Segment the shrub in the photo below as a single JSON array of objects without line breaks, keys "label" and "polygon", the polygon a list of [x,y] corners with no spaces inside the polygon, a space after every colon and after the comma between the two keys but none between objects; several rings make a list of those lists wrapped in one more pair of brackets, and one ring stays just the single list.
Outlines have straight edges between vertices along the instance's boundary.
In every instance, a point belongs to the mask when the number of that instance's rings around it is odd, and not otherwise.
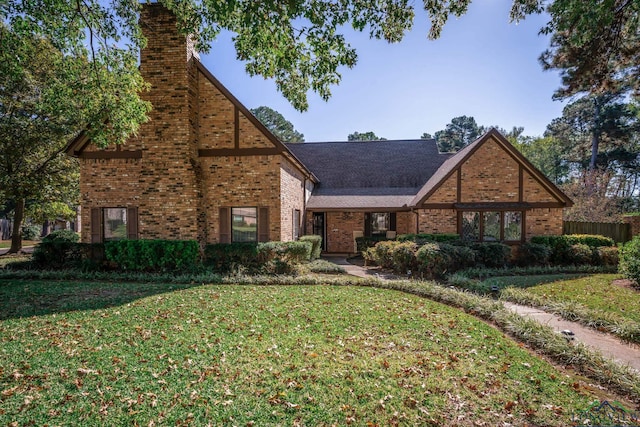
[{"label": "shrub", "polygon": [[322,249],[322,237],[318,235],[308,235],[299,237],[299,241],[304,242],[310,242],[312,245],[311,256],[311,260],[314,260],[320,258]]},{"label": "shrub", "polygon": [[586,245],[591,248],[615,246],[615,242],[611,238],[599,235],[579,235],[546,236],[534,236],[531,240],[532,243],[544,244],[548,246],[552,249],[552,253],[550,257],[550,261],[555,264],[574,264],[575,262],[572,256],[571,246],[578,244]]},{"label": "shrub", "polygon": [[576,265],[591,264],[593,257],[593,252],[592,248],[585,244],[574,244],[569,247],[567,255],[567,259],[569,263]]},{"label": "shrub", "polygon": [[403,274],[410,270],[416,269],[416,253],[417,245],[413,242],[394,242],[398,243],[391,248],[391,255],[393,262],[393,269],[395,272]]},{"label": "shrub", "polygon": [[439,246],[441,251],[447,255],[450,259],[450,264],[448,268],[451,271],[455,271],[475,266],[476,260],[476,252],[467,245],[440,243]]},{"label": "shrub", "polygon": [[617,266],[619,262],[619,252],[618,247],[613,246],[611,247],[599,247],[594,249],[594,257],[597,265],[606,266]]},{"label": "shrub", "polygon": [[74,232],[69,230],[57,230],[44,237],[34,250],[33,255],[34,262],[40,266],[53,267],[59,268],[80,260],[82,257],[77,243],[80,237]]},{"label": "shrub", "polygon": [[173,240],[117,240],[104,242],[106,259],[114,263],[121,269],[135,271],[169,271],[193,268],[199,263],[199,249],[197,241]]},{"label": "shrub", "polygon": [[620,257],[619,270],[625,277],[635,282],[635,286],[640,286],[640,236],[635,236],[632,240],[623,245],[620,251]]},{"label": "shrub", "polygon": [[38,240],[41,234],[41,228],[35,225],[26,225],[22,227],[22,238],[25,240]]},{"label": "shrub", "polygon": [[476,252],[476,261],[488,268],[495,268],[504,267],[508,263],[511,254],[511,250],[510,246],[501,243],[493,242],[482,242],[480,243],[475,243],[471,244],[471,248]]},{"label": "shrub", "polygon": [[215,271],[224,272],[234,271],[237,266],[242,266],[249,269],[258,269],[258,243],[219,243],[206,245],[204,251],[204,265],[213,268]]},{"label": "shrub", "polygon": [[416,253],[416,259],[419,272],[425,277],[430,279],[443,277],[451,265],[451,258],[444,252],[440,249],[440,245],[436,243],[427,243],[419,248]]},{"label": "shrub", "polygon": [[297,241],[293,242],[271,242],[259,243],[257,247],[258,255],[258,261],[260,265],[260,269],[265,272],[281,274],[290,273],[295,270],[295,266],[305,261],[309,261],[313,246],[311,242],[304,242]]},{"label": "shrub", "polygon": [[403,234],[397,236],[396,240],[401,241],[411,241],[421,245],[432,242],[450,242],[460,240],[459,234],[447,233],[436,234],[424,233],[419,234]]},{"label": "shrub", "polygon": [[393,268],[393,250],[397,245],[401,244],[401,242],[387,240],[381,241],[376,244],[373,249],[373,261],[378,265],[384,268]]},{"label": "shrub", "polygon": [[356,243],[356,248],[357,252],[362,253],[367,249],[376,246],[377,243],[383,241],[389,241],[385,235],[377,235],[375,236],[359,237],[355,239]]},{"label": "shrub", "polygon": [[548,265],[553,250],[549,246],[540,243],[526,242],[518,248],[515,261],[520,266],[527,266]]}]

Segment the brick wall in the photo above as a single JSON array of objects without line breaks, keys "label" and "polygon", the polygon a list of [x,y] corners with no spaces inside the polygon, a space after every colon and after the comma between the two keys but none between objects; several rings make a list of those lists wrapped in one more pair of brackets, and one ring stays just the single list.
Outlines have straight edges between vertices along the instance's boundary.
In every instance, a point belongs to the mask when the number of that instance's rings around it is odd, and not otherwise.
[{"label": "brick wall", "polygon": [[342,253],[352,253],[355,251],[354,246],[353,231],[359,231],[364,232],[364,212],[326,212],[327,252]]},{"label": "brick wall", "polygon": [[396,231],[398,235],[401,234],[416,233],[416,213],[412,212],[398,212],[396,215]]},{"label": "brick wall", "polygon": [[419,216],[419,224],[418,233],[457,233],[457,212],[453,209],[421,209],[417,211]]},{"label": "brick wall", "polygon": [[562,209],[556,208],[542,208],[540,209],[532,209],[526,212],[526,239],[529,240],[532,236],[541,235],[561,235],[563,230]]},{"label": "brick wall", "polygon": [[455,203],[457,200],[457,190],[458,172],[454,172],[428,199],[425,203]]},{"label": "brick wall", "polygon": [[527,172],[525,170],[523,178],[523,188],[524,200],[528,202],[557,202],[557,200],[536,180]]},{"label": "brick wall", "polygon": [[300,210],[300,219],[301,223],[299,225],[300,235],[303,234],[302,216],[304,211],[304,177],[299,170],[292,165],[287,159],[282,158],[280,175],[281,179],[280,189],[281,219],[281,235],[280,240],[285,241],[293,240],[293,236],[294,232],[293,227],[293,210]]},{"label": "brick wall", "polygon": [[517,202],[519,198],[519,165],[494,139],[490,139],[480,146],[475,152],[461,167],[462,179],[461,202]]},{"label": "brick wall", "polygon": [[150,91],[140,95],[154,105],[149,121],[141,126],[138,138],[132,138],[124,149],[142,149],[143,159],[132,160],[114,159],[97,160],[81,159],[81,197],[83,208],[83,241],[89,241],[91,226],[90,209],[94,207],[112,207],[137,206],[139,218],[139,238],[197,239],[198,233],[196,220],[199,194],[194,168],[196,153],[194,144],[193,117],[190,113],[196,92],[189,84],[195,73],[192,60],[194,53],[186,38],[177,34],[175,27],[175,18],[158,4],[144,6],[141,12],[141,21],[145,22],[143,30],[148,40],[147,48],[141,52],[140,72],[150,85]]}]

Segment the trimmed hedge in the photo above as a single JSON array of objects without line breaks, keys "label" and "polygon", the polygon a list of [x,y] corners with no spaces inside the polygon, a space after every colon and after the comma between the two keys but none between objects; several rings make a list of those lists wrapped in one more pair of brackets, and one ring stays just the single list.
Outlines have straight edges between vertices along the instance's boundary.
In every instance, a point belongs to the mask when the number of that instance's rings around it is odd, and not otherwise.
[{"label": "trimmed hedge", "polygon": [[548,246],[544,244],[531,242],[526,242],[519,247],[516,253],[515,261],[517,265],[524,267],[529,266],[541,266],[548,265],[553,250]]},{"label": "trimmed hedge", "polygon": [[311,259],[314,246],[312,241],[297,241],[293,242],[238,243],[216,244],[206,245],[204,252],[204,264],[220,272],[245,272],[237,270],[245,270],[252,273],[264,272],[275,273],[290,273],[296,265]]},{"label": "trimmed hedge", "polygon": [[322,247],[322,237],[318,235],[307,235],[299,237],[299,241],[304,242],[310,242],[312,245],[311,256],[311,260],[319,259],[321,255]]},{"label": "trimmed hedge", "polygon": [[82,260],[82,253],[78,244],[79,236],[74,232],[70,230],[57,230],[44,237],[40,243],[35,248],[33,254],[33,260],[36,265],[54,267],[58,268],[63,267],[70,263],[75,263]]},{"label": "trimmed hedge", "polygon": [[397,236],[396,240],[401,241],[411,241],[416,243],[420,245],[430,242],[450,242],[460,240],[460,236],[458,234],[448,233],[422,233],[418,234],[402,234]]},{"label": "trimmed hedge", "polygon": [[356,250],[358,253],[362,253],[368,249],[374,247],[378,242],[385,241],[393,241],[389,239],[384,235],[380,235],[378,236],[359,237],[355,239],[356,243]]},{"label": "trimmed hedge", "polygon": [[140,271],[170,271],[190,269],[197,267],[200,258],[198,242],[191,240],[115,240],[104,243],[106,260],[115,263],[121,270]]},{"label": "trimmed hedge", "polygon": [[546,236],[535,236],[531,238],[531,243],[543,244],[551,248],[552,252],[550,258],[550,262],[554,264],[560,264],[567,265],[579,263],[588,263],[592,261],[585,261],[586,257],[586,253],[583,247],[571,248],[575,245],[585,245],[592,249],[600,247],[610,247],[615,246],[614,240],[608,237],[597,235],[579,235]]},{"label": "trimmed hedge", "polygon": [[635,283],[635,286],[640,286],[640,236],[635,236],[632,240],[626,243],[622,248],[620,252],[620,272],[627,278],[631,280]]},{"label": "trimmed hedge", "polygon": [[498,268],[506,266],[509,263],[511,254],[511,247],[502,243],[492,242],[484,242],[480,243],[472,243],[470,247],[476,252],[476,262],[490,268]]}]

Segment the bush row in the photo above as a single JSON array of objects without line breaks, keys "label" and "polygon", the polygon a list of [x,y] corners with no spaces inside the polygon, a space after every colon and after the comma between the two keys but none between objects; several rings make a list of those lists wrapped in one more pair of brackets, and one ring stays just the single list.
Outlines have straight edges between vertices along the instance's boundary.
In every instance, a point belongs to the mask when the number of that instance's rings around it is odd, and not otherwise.
[{"label": "bush row", "polygon": [[585,263],[589,262],[587,258],[593,257],[594,249],[602,247],[615,247],[615,241],[608,237],[597,235],[576,235],[544,236],[533,236],[530,243],[535,244],[541,244],[547,246],[551,251],[548,261],[553,264],[566,265]]},{"label": "bush row", "polygon": [[465,243],[460,240],[449,243],[441,243],[435,242],[427,243],[421,246],[412,241],[386,241],[380,242],[372,248],[367,249],[364,253],[365,260],[390,269],[397,273],[404,274],[410,271],[427,278],[438,278],[455,271],[477,265],[481,265],[488,268],[503,267],[508,263],[512,249],[505,244],[491,242],[481,243]]},{"label": "bush row", "polygon": [[518,249],[514,264],[524,267],[529,266],[552,265],[583,265],[588,264],[598,266],[617,266],[619,259],[618,248],[614,246],[598,246],[594,247],[582,243],[572,244],[568,246],[557,246],[553,247],[540,243],[532,242],[523,243]]},{"label": "bush row", "polygon": [[300,241],[286,242],[211,244],[206,246],[201,254],[197,241],[171,240],[121,240],[95,244],[78,243],[78,235],[72,231],[62,230],[51,233],[34,249],[33,260],[37,266],[48,268],[80,267],[87,269],[107,269],[127,271],[161,272],[166,271],[190,271],[203,266],[218,272],[285,273],[291,272],[297,264],[319,257],[321,249],[321,236],[304,236]]},{"label": "bush row", "polygon": [[635,236],[632,240],[626,243],[621,249],[620,262],[620,271],[624,276],[632,281],[636,287],[640,287],[640,236]]}]

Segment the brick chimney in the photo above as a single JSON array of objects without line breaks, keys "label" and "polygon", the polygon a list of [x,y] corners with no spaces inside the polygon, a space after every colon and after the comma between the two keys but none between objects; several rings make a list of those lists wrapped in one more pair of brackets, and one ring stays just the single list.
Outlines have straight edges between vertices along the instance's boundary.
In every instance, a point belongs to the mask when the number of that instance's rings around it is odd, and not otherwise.
[{"label": "brick chimney", "polygon": [[156,238],[155,234],[176,239],[198,239],[198,229],[195,219],[200,192],[195,167],[197,163],[198,75],[196,64],[198,57],[191,38],[178,32],[175,15],[159,3],[146,3],[142,5],[139,22],[148,45],[140,52],[140,73],[150,87],[150,91],[141,94],[142,98],[151,102],[153,108],[149,115],[150,120],[141,127],[138,138],[142,145],[145,177],[141,197],[145,206],[141,206],[141,226],[145,232],[145,238]]}]

